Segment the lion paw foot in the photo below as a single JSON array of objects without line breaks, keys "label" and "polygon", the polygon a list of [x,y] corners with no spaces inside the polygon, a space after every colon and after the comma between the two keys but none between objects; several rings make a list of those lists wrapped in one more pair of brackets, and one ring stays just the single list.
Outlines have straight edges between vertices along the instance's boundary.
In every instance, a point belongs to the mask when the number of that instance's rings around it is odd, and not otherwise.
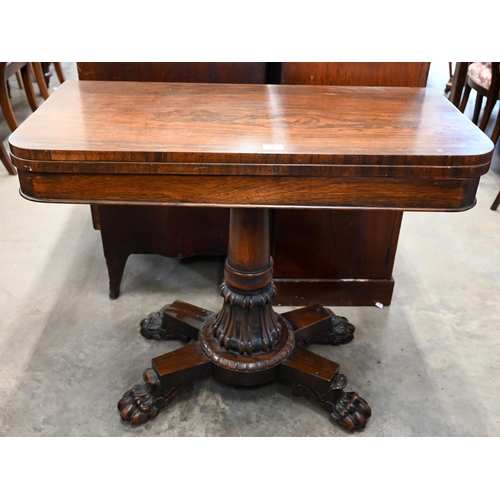
[{"label": "lion paw foot", "polygon": [[188,342],[190,339],[185,335],[179,333],[170,328],[165,324],[164,313],[165,309],[169,306],[166,306],[159,311],[149,314],[147,318],[143,319],[140,324],[140,332],[143,337],[149,340],[171,340],[178,339],[184,342]]},{"label": "lion paw foot", "polygon": [[371,409],[367,402],[362,398],[358,396],[356,392],[350,392],[346,393],[342,392],[341,396],[336,401],[334,410],[329,415],[335,420],[344,428],[349,431],[364,429],[368,420],[371,415]]},{"label": "lion paw foot", "polygon": [[151,368],[144,372],[143,377],[146,383],[141,385],[137,385],[125,393],[118,404],[118,409],[122,420],[131,422],[133,424],[142,424],[157,416],[159,409],[155,404],[160,388],[159,380],[156,374]]},{"label": "lion paw foot", "polygon": [[338,316],[332,313],[331,323],[328,331],[312,336],[305,341],[308,346],[310,343],[321,344],[340,345],[350,343],[354,338],[355,327],[348,321],[348,319],[342,316]]},{"label": "lion paw foot", "polygon": [[145,384],[134,386],[131,390],[127,391],[118,403],[118,408],[122,420],[131,422],[136,425],[144,423],[156,417],[161,409],[165,408],[177,395],[184,391],[192,390],[195,386],[191,381],[172,387],[170,387],[166,390],[162,390],[158,377],[155,371],[151,369],[146,369],[143,375]]},{"label": "lion paw foot", "polygon": [[325,393],[313,390],[303,385],[299,384],[294,387],[293,393],[298,396],[308,396],[315,399],[321,406],[324,409],[329,412],[330,417],[345,429],[349,431],[364,429],[368,420],[372,414],[371,409],[367,402],[353,391],[347,393],[343,391],[347,384],[347,379],[343,374],[338,374],[332,381],[329,390]]}]

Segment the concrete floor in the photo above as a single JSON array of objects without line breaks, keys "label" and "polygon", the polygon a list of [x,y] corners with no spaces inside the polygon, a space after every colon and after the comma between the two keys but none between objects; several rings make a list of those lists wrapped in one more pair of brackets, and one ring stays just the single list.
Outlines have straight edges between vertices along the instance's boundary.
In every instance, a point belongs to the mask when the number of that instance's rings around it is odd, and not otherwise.
[{"label": "concrete floor", "polygon": [[[211,379],[199,382],[194,391],[180,396],[153,421],[135,428],[121,422],[115,405],[125,391],[141,380],[142,371],[150,366],[150,358],[182,346],[181,342],[148,342],[139,335],[138,322],[147,314],[178,298],[216,311],[221,305],[218,289],[222,264],[211,262],[182,263],[157,256],[132,255],[126,267],[120,299],[108,300],[108,280],[99,232],[92,228],[89,206],[30,203],[18,195],[18,180],[0,167],[0,343],[0,436],[308,436],[357,438],[371,436],[500,436],[500,212],[488,209],[500,188],[500,154],[497,146],[491,171],[480,180],[477,207],[465,213],[405,213],[394,271],[396,286],[391,307],[334,307],[335,313],[346,316],[357,326],[355,341],[342,347],[314,346],[310,349],[338,362],[350,381],[348,389],[356,391],[370,403],[374,412],[365,431],[351,435],[332,423],[325,412],[304,399],[291,396],[290,388],[281,382],[254,388],[231,387]],[[448,78],[447,63],[432,63],[429,84],[442,91]],[[23,94],[12,81],[12,101],[21,120],[29,113]],[[75,63],[63,63],[67,78],[76,78]],[[3,119],[0,123],[1,138],[10,134]],[[472,117],[472,101],[465,112]],[[50,85],[58,84],[55,75]]]}]

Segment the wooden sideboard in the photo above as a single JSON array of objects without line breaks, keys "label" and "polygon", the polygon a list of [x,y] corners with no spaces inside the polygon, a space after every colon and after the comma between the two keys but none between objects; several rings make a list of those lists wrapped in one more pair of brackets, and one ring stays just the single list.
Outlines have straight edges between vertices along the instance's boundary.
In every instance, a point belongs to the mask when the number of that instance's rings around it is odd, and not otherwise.
[{"label": "wooden sideboard", "polygon": [[[334,305],[373,305],[376,301],[389,306],[395,285],[392,275],[403,212],[383,210],[289,210],[277,209],[271,211],[271,245],[274,261],[274,279],[277,291],[275,305],[301,305],[318,302]],[[178,82],[325,85],[348,85],[422,87],[426,86],[429,63],[88,63],[77,63],[80,80],[118,80]],[[117,298],[129,254],[154,253],[173,258],[184,258],[194,256],[224,256],[227,250],[228,238],[229,210],[222,208],[203,208],[108,205],[92,205],[94,228],[100,229],[110,281],[110,297]]]}]

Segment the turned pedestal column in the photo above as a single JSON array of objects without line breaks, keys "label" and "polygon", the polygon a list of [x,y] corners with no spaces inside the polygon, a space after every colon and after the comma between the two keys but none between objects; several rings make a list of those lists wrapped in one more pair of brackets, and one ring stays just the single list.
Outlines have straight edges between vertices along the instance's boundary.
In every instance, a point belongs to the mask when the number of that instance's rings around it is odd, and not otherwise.
[{"label": "turned pedestal column", "polygon": [[274,311],[271,304],[276,290],[272,281],[272,259],[270,255],[269,214],[268,209],[232,209],[230,216],[230,230],[228,255],[225,266],[224,280],[219,290],[224,300],[222,308],[213,320],[206,323],[200,332],[199,337],[200,346],[205,355],[214,363],[214,375],[227,382],[235,384],[250,385],[267,382],[277,377],[277,366],[291,355],[295,344],[293,331],[289,323]]}]

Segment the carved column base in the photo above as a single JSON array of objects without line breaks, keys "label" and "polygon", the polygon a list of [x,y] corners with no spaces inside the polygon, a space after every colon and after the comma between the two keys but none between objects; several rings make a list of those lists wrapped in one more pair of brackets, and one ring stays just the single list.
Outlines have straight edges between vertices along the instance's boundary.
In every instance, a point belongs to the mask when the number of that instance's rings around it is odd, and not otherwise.
[{"label": "carved column base", "polygon": [[282,322],[272,308],[272,300],[276,289],[272,281],[263,289],[250,292],[237,289],[230,287],[225,280],[220,287],[220,293],[224,300],[222,307],[211,324],[212,330],[210,337],[216,339],[221,351],[231,352],[242,355],[256,355],[275,350],[282,339]]},{"label": "carved column base", "polygon": [[295,346],[295,340],[292,328],[284,318],[278,315],[278,321],[280,325],[281,337],[274,349],[251,356],[238,354],[224,349],[214,335],[214,319],[205,323],[199,333],[199,344],[202,351],[205,355],[214,365],[214,375],[220,380],[237,385],[256,385],[266,383],[276,379],[278,365],[288,358],[292,353]]}]

